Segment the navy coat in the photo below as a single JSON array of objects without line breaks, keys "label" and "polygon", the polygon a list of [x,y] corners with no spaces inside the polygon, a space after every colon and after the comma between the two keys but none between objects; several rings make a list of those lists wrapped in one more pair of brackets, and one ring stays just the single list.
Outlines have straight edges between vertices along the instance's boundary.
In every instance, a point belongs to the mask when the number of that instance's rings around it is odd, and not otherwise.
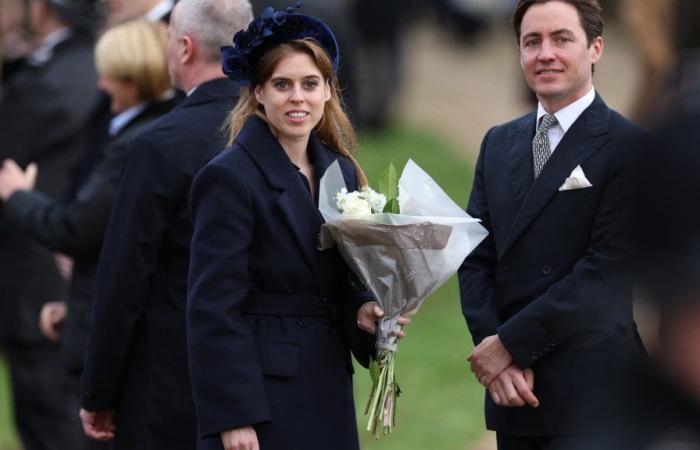
[{"label": "navy coat", "polygon": [[228,79],[217,79],[201,84],[193,94],[131,141],[104,241],[95,279],[92,327],[84,366],[82,406],[89,411],[116,410],[116,428],[115,449],[175,449],[192,450],[196,445],[196,424],[189,381],[185,333],[186,284],[192,228],[188,202],[191,183],[196,173],[225,146],[225,137],[221,128],[237,98],[239,87]]},{"label": "navy coat", "polygon": [[[357,450],[358,441],[351,378],[352,369],[349,348],[353,346],[360,361],[366,363],[375,338],[355,327],[355,317],[360,304],[372,299],[366,291],[352,292],[349,286],[349,271],[336,249],[317,251],[319,230],[323,220],[311,197],[308,184],[290,160],[263,120],[254,116],[245,124],[234,145],[212,161],[199,173],[193,185],[192,200],[195,231],[193,236],[188,299],[188,339],[192,382],[202,449],[222,449],[220,432],[254,424],[262,449]],[[315,171],[316,184],[332,161],[338,160],[349,190],[357,189],[357,177],[350,160],[327,148],[313,133],[308,148]]]},{"label": "navy coat", "polygon": [[[483,141],[468,207],[469,214],[482,219],[490,234],[465,261],[459,272],[462,309],[476,344],[489,335],[497,334],[520,368],[532,368],[535,375],[535,394],[540,400],[539,408],[509,408],[496,406],[487,393],[486,418],[488,428],[510,435],[556,435],[592,431],[603,416],[603,406],[609,399],[610,378],[625,356],[640,353],[631,307],[631,287],[621,274],[628,248],[625,243],[625,212],[630,203],[629,163],[634,143],[642,134],[638,128],[607,107],[597,95],[594,101],[569,129],[537,179],[533,181],[532,141],[535,133],[535,112],[490,130]],[[557,190],[578,164],[594,187],[565,191]]]}]

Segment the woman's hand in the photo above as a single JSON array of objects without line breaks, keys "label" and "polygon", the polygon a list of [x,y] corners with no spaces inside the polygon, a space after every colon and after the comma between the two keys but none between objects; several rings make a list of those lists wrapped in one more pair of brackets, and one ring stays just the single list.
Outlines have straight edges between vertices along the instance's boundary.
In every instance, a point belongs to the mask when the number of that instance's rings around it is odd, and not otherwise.
[{"label": "woman's hand", "polygon": [[[366,302],[358,309],[357,318],[357,326],[361,329],[372,334],[376,334],[376,322],[384,316],[383,310],[378,306],[377,302]],[[398,324],[405,327],[411,323],[411,319],[405,316],[401,316],[398,321]],[[405,337],[404,331],[399,331],[398,338],[401,339]]]},{"label": "woman's hand", "polygon": [[4,162],[0,171],[0,197],[4,202],[11,197],[17,190],[33,190],[36,181],[37,173],[37,165],[34,163],[29,164],[25,171],[20,168],[14,160],[6,159]]},{"label": "woman's hand", "polygon": [[225,450],[260,450],[256,432],[252,426],[245,427],[227,431],[221,433],[221,439]]}]

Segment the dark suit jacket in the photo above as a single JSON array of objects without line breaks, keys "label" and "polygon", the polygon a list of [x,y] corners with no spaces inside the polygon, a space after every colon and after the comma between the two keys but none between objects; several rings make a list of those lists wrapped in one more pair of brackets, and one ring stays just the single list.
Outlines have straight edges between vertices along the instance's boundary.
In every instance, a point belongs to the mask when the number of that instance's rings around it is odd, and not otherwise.
[{"label": "dark suit jacket", "polygon": [[109,139],[104,148],[100,149],[92,171],[80,187],[73,198],[67,202],[58,201],[38,191],[19,191],[12,195],[4,205],[4,214],[8,221],[53,251],[63,253],[73,257],[74,263],[67,301],[69,313],[61,334],[61,342],[69,371],[80,374],[88,335],[94,277],[98,259],[114,196],[129,142],[155,120],[172,109],[173,102],[169,100],[150,103],[141,113],[130,120],[118,134]]},{"label": "dark suit jacket", "polygon": [[[52,57],[40,66],[25,64],[3,88],[0,107],[0,160],[13,159],[23,167],[34,161],[39,167],[36,189],[56,199],[62,195],[68,170],[74,163],[82,143],[84,127],[87,121],[94,98],[96,79],[93,57],[93,43],[91,38],[75,33],[55,47]],[[65,285],[58,274],[52,253],[25,233],[3,220],[0,213],[0,293],[0,340],[34,344],[48,341],[40,335],[37,324],[39,311],[44,302],[65,298]]]},{"label": "dark suit jacket", "polygon": [[115,447],[129,449],[191,449],[195,447],[196,426],[189,382],[185,336],[185,314],[186,284],[192,228],[189,215],[188,200],[191,182],[198,170],[224,147],[225,141],[221,127],[237,98],[239,87],[226,79],[217,79],[203,84],[187,99],[131,142],[106,233],[96,275],[92,328],[85,363],[83,382],[83,406],[90,411],[115,409],[117,415]]},{"label": "dark suit jacket", "polygon": [[[309,187],[261,118],[253,117],[244,126],[234,145],[208,164],[198,175],[193,185],[192,200],[195,228],[193,239],[188,298],[188,339],[193,389],[201,440],[199,448],[222,449],[219,432],[254,424],[261,446],[265,450],[303,448],[307,450],[358,449],[358,442],[352,391],[348,323],[353,323],[358,307],[370,298],[366,291],[352,293],[348,287],[348,269],[337,250],[317,251],[319,230],[323,220],[310,194]],[[316,184],[332,161],[339,160],[348,189],[355,190],[357,185],[356,171],[349,160],[324,146],[313,134],[308,147],[315,172]],[[354,335],[370,337],[356,353],[365,362],[373,346],[371,336],[354,327]]]},{"label": "dark suit jacket", "polygon": [[[538,409],[496,407],[487,394],[486,417],[488,428],[512,435],[564,434],[591,431],[602,414],[600,407],[606,396],[609,378],[617,364],[627,355],[639,352],[631,311],[631,288],[622,275],[627,248],[623,229],[631,196],[628,170],[630,145],[640,137],[641,131],[607,106],[598,95],[568,131],[537,179],[533,181],[531,144],[535,133],[535,112],[490,130],[483,141],[468,209],[469,214],[482,220],[490,234],[465,261],[459,272],[462,309],[476,344],[489,335],[498,335],[518,366],[533,369],[535,374],[535,393],[542,404]],[[578,164],[594,187],[567,191],[557,190]]]}]

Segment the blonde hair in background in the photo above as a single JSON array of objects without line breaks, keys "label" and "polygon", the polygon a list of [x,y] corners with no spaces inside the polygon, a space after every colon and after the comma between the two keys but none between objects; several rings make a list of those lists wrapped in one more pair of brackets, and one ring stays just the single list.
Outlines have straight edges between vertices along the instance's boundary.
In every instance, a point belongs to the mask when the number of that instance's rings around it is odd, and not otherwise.
[{"label": "blonde hair in background", "polygon": [[[330,59],[324,50],[313,39],[303,39],[290,41],[279,45],[266,52],[259,60],[255,68],[255,78],[258,84],[265,83],[272,75],[277,64],[285,57],[291,54],[301,52],[310,56],[331,88],[331,99],[325,103],[323,116],[315,130],[322,142],[336,152],[349,158],[355,167],[359,185],[363,186],[367,184],[366,176],[353,156],[357,147],[357,139],[351,123],[344,109],[340,92]],[[237,136],[247,120],[255,114],[267,122],[263,106],[258,103],[253,92],[253,88],[241,90],[239,102],[229,116],[228,127],[230,134],[229,144],[233,144]]]},{"label": "blonde hair in background", "polygon": [[158,98],[171,88],[166,59],[167,33],[166,27],[160,23],[150,23],[143,20],[134,20],[115,26],[103,34],[97,43],[95,50],[95,58],[97,70],[100,75],[120,81],[134,84],[138,90],[141,100],[152,100]]}]

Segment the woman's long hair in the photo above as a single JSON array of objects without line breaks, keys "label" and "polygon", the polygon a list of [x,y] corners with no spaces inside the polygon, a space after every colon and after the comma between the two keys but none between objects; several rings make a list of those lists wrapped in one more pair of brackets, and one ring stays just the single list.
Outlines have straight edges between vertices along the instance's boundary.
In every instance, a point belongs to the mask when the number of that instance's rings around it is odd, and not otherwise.
[{"label": "woman's long hair", "polygon": [[[331,90],[331,99],[325,103],[323,116],[315,128],[315,131],[323,143],[335,151],[349,158],[355,167],[359,185],[363,186],[367,184],[366,175],[352,155],[356,151],[357,139],[351,123],[344,110],[337,82],[331,62],[324,50],[314,41],[309,39],[291,41],[277,46],[266,52],[260,59],[255,70],[255,78],[261,84],[269,80],[281,59],[293,53],[304,53],[310,56],[320,71],[324,79],[329,82]],[[267,122],[263,106],[258,103],[252,88],[242,91],[239,101],[229,116],[228,129],[230,134],[229,145],[234,143],[237,136],[250,116],[256,115]]]}]

